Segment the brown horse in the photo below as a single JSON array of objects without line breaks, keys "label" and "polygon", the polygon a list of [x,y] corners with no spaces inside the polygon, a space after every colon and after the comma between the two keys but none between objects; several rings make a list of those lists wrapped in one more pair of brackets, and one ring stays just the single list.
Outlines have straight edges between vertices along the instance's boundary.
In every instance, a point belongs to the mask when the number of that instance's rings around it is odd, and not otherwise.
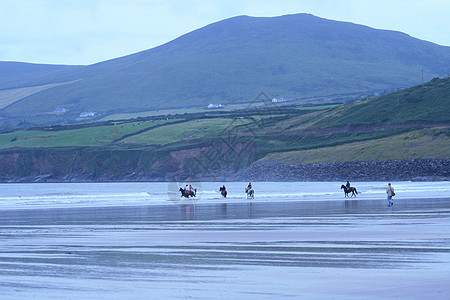
[{"label": "brown horse", "polygon": [[183,197],[183,196],[187,198],[190,196],[192,197],[196,197],[196,193],[197,189],[192,190],[194,191],[185,190],[182,188],[179,189],[179,190],[181,193],[181,197]]},{"label": "brown horse", "polygon": [[220,186],[220,191],[222,196],[225,197],[227,196],[227,192],[225,186],[221,187]]},{"label": "brown horse", "polygon": [[348,194],[351,193],[352,193],[351,197],[356,197],[356,196],[358,193],[355,187],[353,187],[347,188],[344,184],[343,186],[342,184],[341,189],[344,189],[345,197],[348,197]]}]

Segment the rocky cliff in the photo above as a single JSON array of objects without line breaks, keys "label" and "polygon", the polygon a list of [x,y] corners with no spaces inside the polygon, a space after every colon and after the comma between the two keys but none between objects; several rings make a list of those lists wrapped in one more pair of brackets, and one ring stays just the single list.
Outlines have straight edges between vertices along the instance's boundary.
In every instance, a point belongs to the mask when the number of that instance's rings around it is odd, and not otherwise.
[{"label": "rocky cliff", "polygon": [[11,149],[0,153],[0,182],[86,182],[109,181],[171,181],[175,180],[226,181],[340,181],[348,180],[357,181],[431,180],[450,180],[450,159],[421,159],[359,162],[343,162],[289,165],[280,163],[256,163],[250,164],[254,159],[252,149],[247,149],[246,154],[241,154],[226,158],[219,153],[214,157],[210,156],[211,147],[205,147],[179,151],[117,150],[96,148],[74,149],[37,149],[24,151]]}]

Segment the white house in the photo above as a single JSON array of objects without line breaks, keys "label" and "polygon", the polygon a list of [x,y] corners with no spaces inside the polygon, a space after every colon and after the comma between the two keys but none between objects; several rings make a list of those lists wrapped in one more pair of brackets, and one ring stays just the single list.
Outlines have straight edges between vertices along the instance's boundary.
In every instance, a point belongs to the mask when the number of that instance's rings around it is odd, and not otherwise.
[{"label": "white house", "polygon": [[218,104],[209,104],[208,107],[208,109],[219,108],[224,108],[225,106],[226,105]]},{"label": "white house", "polygon": [[97,114],[94,112],[89,111],[85,111],[81,113],[80,116],[82,118],[94,117]]}]

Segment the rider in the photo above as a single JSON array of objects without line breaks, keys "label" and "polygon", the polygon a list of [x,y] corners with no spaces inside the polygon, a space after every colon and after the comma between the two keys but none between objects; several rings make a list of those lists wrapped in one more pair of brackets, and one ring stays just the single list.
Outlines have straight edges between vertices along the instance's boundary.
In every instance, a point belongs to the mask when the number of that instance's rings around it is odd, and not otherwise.
[{"label": "rider", "polygon": [[247,193],[251,190],[252,190],[252,186],[251,182],[250,182],[245,190],[246,194]]},{"label": "rider", "polygon": [[346,187],[348,190],[351,186],[349,182],[350,181],[347,181],[346,186]]}]

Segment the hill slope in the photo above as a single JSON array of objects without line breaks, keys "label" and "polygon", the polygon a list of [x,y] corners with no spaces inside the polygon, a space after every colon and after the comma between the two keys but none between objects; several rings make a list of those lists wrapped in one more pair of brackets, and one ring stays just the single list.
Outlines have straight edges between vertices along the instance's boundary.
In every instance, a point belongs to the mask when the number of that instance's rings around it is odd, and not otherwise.
[{"label": "hill slope", "polygon": [[0,90],[19,88],[41,85],[45,83],[54,83],[54,74],[59,74],[63,71],[74,71],[83,68],[82,66],[37,64],[16,62],[0,62]]},{"label": "hill slope", "polygon": [[408,124],[412,126],[416,125],[433,124],[437,125],[442,124],[448,125],[450,121],[450,78],[436,78],[427,83],[392,93],[355,102],[318,114],[299,118],[294,125],[291,125],[290,130],[314,130],[330,128],[351,128],[376,126],[383,127],[387,127],[395,125]]},{"label": "hill slope", "polygon": [[[329,180],[358,169],[364,170],[364,180],[390,175],[392,166],[389,161],[395,160],[396,179],[410,179],[418,177],[449,178],[450,150],[450,92],[450,79],[433,79],[429,83],[380,97],[330,108],[324,106],[316,107],[316,111],[294,106],[256,105],[240,111],[224,111],[143,118],[136,120],[110,121],[101,123],[48,127],[20,130],[0,134],[0,177],[11,178],[43,176],[50,180],[72,179],[81,180],[170,180],[174,178],[198,178],[202,176],[222,176],[229,179],[255,163],[255,168],[250,168],[247,176],[268,180],[287,177],[289,168],[303,180],[313,177],[310,171],[321,170],[314,180]],[[382,113],[385,106],[395,106],[394,113]],[[370,160],[371,164],[358,163],[355,168],[347,164]],[[304,165],[318,163],[325,165],[310,167]],[[401,177],[404,169],[408,176]],[[374,178],[372,168],[378,172]]]},{"label": "hill slope", "polygon": [[[375,29],[355,24],[328,20],[305,14],[299,14],[270,18],[236,17],[215,23],[187,34],[159,47],[124,57],[73,70],[66,70],[57,75],[47,77],[39,82],[43,84],[68,82],[72,83],[49,88],[22,99],[3,109],[1,113],[3,117],[26,116],[52,111],[57,107],[65,107],[74,119],[81,111],[95,111],[107,114],[182,107],[204,106],[210,103],[224,103],[249,102],[262,91],[271,96],[297,99],[318,96],[367,94],[372,92],[410,86],[420,83],[423,68],[426,79],[446,74],[450,55],[450,48],[419,40],[402,33]],[[24,80],[21,84],[26,85],[28,81]]]}]

